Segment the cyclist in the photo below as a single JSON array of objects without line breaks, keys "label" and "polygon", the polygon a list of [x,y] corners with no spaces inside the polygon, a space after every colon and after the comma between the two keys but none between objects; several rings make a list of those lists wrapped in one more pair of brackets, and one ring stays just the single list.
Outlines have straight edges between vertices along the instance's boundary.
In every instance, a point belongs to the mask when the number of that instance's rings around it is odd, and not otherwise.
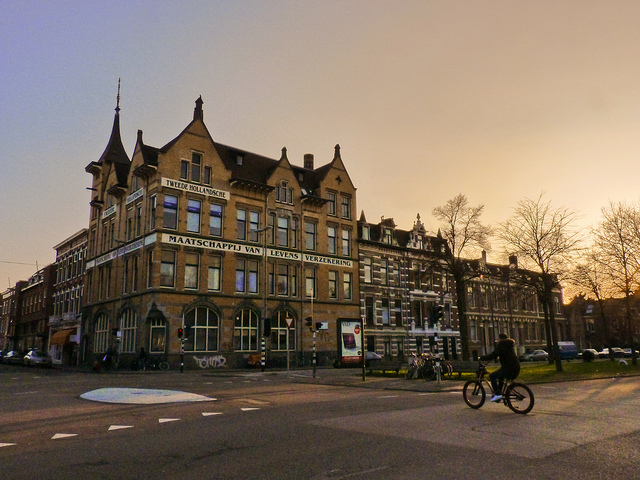
[{"label": "cyclist", "polygon": [[520,372],[520,365],[515,348],[515,341],[509,337],[504,333],[500,333],[498,342],[495,349],[492,353],[482,356],[480,360],[494,360],[499,359],[501,368],[488,375],[495,395],[491,398],[491,402],[498,402],[502,400],[502,395],[501,395],[503,383],[505,379],[513,380],[517,378]]}]

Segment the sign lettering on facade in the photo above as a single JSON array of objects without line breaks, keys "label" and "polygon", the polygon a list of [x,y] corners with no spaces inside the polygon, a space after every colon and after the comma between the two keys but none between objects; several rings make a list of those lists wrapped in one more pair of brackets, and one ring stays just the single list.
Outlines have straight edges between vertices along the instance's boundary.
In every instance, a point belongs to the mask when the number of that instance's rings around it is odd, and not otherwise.
[{"label": "sign lettering on facade", "polygon": [[163,177],[161,180],[161,186],[199,194],[226,200],[230,200],[230,193],[226,191],[220,190],[205,186],[191,183],[183,181],[175,180]]}]

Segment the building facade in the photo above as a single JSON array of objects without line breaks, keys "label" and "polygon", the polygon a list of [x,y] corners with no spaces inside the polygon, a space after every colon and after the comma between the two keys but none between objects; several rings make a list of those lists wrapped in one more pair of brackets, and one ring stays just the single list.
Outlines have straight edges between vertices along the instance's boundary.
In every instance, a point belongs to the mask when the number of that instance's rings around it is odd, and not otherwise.
[{"label": "building facade", "polygon": [[20,310],[20,315],[13,318],[9,325],[12,349],[26,352],[31,349],[37,349],[47,351],[49,338],[48,320],[53,310],[53,297],[56,266],[52,264],[39,270],[21,285],[21,289],[16,289],[17,297],[16,308]]},{"label": "building facade", "polygon": [[[535,290],[530,284],[530,280],[536,273],[518,268],[517,257],[511,257],[509,265],[489,264],[484,251],[481,259],[468,261],[468,268],[475,273],[475,277],[468,284],[466,301],[470,351],[475,358],[492,351],[500,333],[505,333],[515,340],[518,354],[535,349],[547,349],[547,332],[545,326],[544,310]],[[562,289],[557,289],[554,293],[554,306],[557,340],[573,340],[567,334],[567,323],[563,314]]]},{"label": "building facade", "polygon": [[88,239],[88,229],[82,229],[55,246],[56,254],[56,278],[54,288],[53,311],[49,318],[50,338],[50,347],[49,351],[54,365],[79,365],[85,353],[80,350],[80,340],[82,336],[82,307],[84,292],[85,262]]},{"label": "building facade", "polygon": [[[310,359],[315,342],[319,364],[332,362],[336,355],[338,318],[359,319],[356,231],[356,190],[346,170],[337,144],[331,161],[316,169],[313,155],[305,155],[303,168],[291,164],[283,147],[280,158],[273,159],[215,142],[205,124],[201,98],[197,99],[192,120],[178,136],[159,149],[145,144],[140,130],[131,160],[121,144],[118,106],[111,135],[101,159],[88,164],[85,170],[93,176],[90,220],[87,252],[83,341],[90,361],[112,351],[124,363],[135,357],[142,347],[147,354],[162,356],[175,366],[180,364],[188,368],[246,365],[252,355],[265,353],[268,365],[284,364],[286,355],[297,362]],[[315,333],[316,321],[326,324],[327,328]]]},{"label": "building facade", "polygon": [[383,355],[387,359],[405,360],[408,353],[433,353],[448,359],[458,358],[460,351],[460,337],[455,304],[455,291],[449,277],[439,264],[437,254],[444,244],[442,239],[428,234],[418,215],[411,231],[398,229],[392,218],[384,218],[377,224],[367,222],[363,212],[358,223],[358,237],[360,272],[360,310],[365,322],[365,348]]}]

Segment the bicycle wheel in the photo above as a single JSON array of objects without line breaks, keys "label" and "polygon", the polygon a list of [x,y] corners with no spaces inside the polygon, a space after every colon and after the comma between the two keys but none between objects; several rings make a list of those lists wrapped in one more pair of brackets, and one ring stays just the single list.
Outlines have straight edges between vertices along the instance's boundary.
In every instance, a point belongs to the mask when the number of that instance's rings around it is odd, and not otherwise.
[{"label": "bicycle wheel", "polygon": [[486,398],[486,393],[483,385],[481,381],[477,380],[470,380],[465,383],[463,390],[463,397],[466,404],[470,407],[474,409],[478,409],[482,407],[485,402]]},{"label": "bicycle wheel", "polygon": [[162,362],[159,362],[159,369],[165,371],[169,370],[170,366],[168,362],[164,361],[160,361]]},{"label": "bicycle wheel", "polygon": [[405,374],[405,378],[409,380],[413,378],[414,374],[415,368],[413,365],[410,365],[407,369]]},{"label": "bicycle wheel", "polygon": [[505,393],[507,406],[515,413],[525,414],[530,412],[534,405],[534,395],[528,386],[524,384],[514,382],[509,385]]}]

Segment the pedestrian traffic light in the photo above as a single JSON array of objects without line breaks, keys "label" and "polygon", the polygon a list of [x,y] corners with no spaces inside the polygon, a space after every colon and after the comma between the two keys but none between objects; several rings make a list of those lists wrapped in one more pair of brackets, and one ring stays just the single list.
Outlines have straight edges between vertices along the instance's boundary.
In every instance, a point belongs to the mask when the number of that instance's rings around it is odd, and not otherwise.
[{"label": "pedestrian traffic light", "polygon": [[183,337],[184,331],[183,333],[183,328],[179,328],[177,334],[178,332],[178,337],[181,338]]}]

